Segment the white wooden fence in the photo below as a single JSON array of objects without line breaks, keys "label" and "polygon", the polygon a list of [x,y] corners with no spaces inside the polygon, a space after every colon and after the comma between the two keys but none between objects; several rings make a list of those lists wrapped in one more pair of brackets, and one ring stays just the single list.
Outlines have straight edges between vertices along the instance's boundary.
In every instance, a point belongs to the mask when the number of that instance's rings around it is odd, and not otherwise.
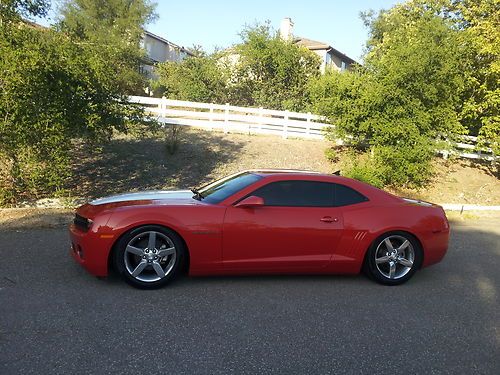
[{"label": "white wooden fence", "polygon": [[302,113],[287,111],[272,110],[261,108],[240,107],[227,104],[223,105],[208,103],[204,103],[136,96],[129,97],[131,102],[144,105],[147,111],[156,115],[159,121],[168,124],[195,126],[210,129],[219,129],[225,132],[242,132],[250,134],[258,133],[280,135],[285,138],[291,137],[312,138],[322,139],[323,135],[323,128],[331,125],[321,122],[321,117],[310,113]]},{"label": "white wooden fence", "polygon": [[[325,123],[323,117],[309,113],[272,110],[261,108],[240,107],[227,104],[223,105],[210,103],[204,103],[138,96],[129,96],[129,102],[143,105],[147,112],[155,115],[161,123],[205,128],[210,130],[217,129],[227,132],[241,132],[251,134],[259,133],[280,135],[285,138],[291,137],[320,139],[324,138],[323,129],[332,125]],[[494,156],[489,149],[479,152],[475,152],[476,137],[468,136],[463,136],[461,142],[453,144],[456,151],[441,151],[440,153],[445,158],[452,154],[471,159],[495,160],[500,158]]]},{"label": "white wooden fence", "polygon": [[473,136],[463,135],[461,137],[461,141],[453,144],[453,147],[458,151],[441,151],[440,153],[446,160],[450,154],[451,155],[455,154],[459,156],[464,158],[485,160],[489,161],[500,160],[500,156],[495,156],[490,148],[487,148],[483,150],[476,150],[477,137]]}]

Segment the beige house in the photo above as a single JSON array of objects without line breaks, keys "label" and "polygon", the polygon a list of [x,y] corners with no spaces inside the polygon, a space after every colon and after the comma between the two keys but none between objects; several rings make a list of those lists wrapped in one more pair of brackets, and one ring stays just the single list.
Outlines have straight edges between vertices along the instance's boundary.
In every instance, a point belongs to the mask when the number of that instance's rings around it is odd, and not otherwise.
[{"label": "beige house", "polygon": [[320,69],[323,74],[327,68],[334,69],[341,71],[352,68],[354,64],[359,64],[354,60],[326,43],[321,42],[302,37],[295,37],[293,34],[293,28],[294,24],[291,19],[287,17],[281,21],[280,30],[280,35],[283,40],[291,40],[298,45],[304,46],[318,55],[321,59],[321,64]]},{"label": "beige house", "polygon": [[142,66],[141,67],[142,71],[147,74],[150,79],[155,79],[154,68],[156,64],[169,61],[179,62],[189,56],[194,56],[194,54],[188,50],[157,35],[145,30],[141,45],[146,52],[146,57]]}]

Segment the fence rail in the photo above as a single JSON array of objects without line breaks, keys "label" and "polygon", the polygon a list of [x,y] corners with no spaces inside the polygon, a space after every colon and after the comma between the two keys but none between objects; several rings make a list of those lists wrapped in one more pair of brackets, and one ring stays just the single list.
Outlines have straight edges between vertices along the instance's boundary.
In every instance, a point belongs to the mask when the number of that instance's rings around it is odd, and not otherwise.
[{"label": "fence rail", "polygon": [[[325,122],[325,118],[311,113],[304,113],[237,106],[195,102],[138,96],[129,96],[129,102],[143,105],[146,111],[156,116],[159,121],[165,124],[171,124],[185,126],[195,126],[211,130],[219,129],[225,132],[241,132],[251,134],[269,134],[280,135],[284,138],[292,137],[301,138],[324,139],[324,129],[332,125]],[[463,136],[462,141],[453,145],[456,151],[440,151],[441,155],[446,158],[452,154],[471,159],[495,160],[500,158],[493,155],[490,149],[476,152],[477,137]]]},{"label": "fence rail", "polygon": [[323,129],[330,125],[324,122],[322,117],[308,113],[304,113],[256,108],[233,106],[228,104],[222,105],[218,104],[193,102],[167,99],[136,96],[132,96],[128,99],[134,103],[144,105],[147,111],[157,116],[158,120],[166,124],[172,124],[188,126],[195,126],[210,129],[220,129],[226,132],[242,132],[250,134],[259,133],[280,135],[285,138],[292,137],[323,139]]}]

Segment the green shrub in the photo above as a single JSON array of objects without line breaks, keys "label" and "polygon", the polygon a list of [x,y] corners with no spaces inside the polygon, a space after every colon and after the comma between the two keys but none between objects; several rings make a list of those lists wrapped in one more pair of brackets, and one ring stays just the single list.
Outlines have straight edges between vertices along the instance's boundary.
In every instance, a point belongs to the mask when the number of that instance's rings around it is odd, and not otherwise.
[{"label": "green shrub", "polygon": [[423,187],[432,175],[431,161],[433,156],[433,152],[432,147],[423,140],[421,144],[410,145],[404,144],[400,146],[378,146],[374,148],[372,164],[376,167],[381,180],[384,185],[400,186]]},{"label": "green shrub", "polygon": [[3,201],[24,197],[36,197],[54,192],[62,187],[70,174],[70,161],[69,154],[72,139],[79,138],[89,141],[98,142],[109,139],[113,129],[126,130],[126,122],[142,122],[143,110],[128,104],[123,94],[116,88],[107,62],[94,52],[92,45],[74,43],[64,34],[51,30],[34,28],[21,22],[0,23],[0,157],[5,160],[6,171],[0,175]]},{"label": "green shrub", "polygon": [[340,158],[337,150],[333,148],[327,148],[324,152],[325,156],[330,162],[334,163],[338,162]]},{"label": "green shrub", "polygon": [[319,76],[320,58],[306,48],[284,40],[266,23],[249,27],[245,27],[241,33],[242,42],[228,50],[208,55],[202,51],[198,51],[198,56],[186,58],[181,62],[167,62],[158,65],[158,81],[154,83],[155,94],[162,94],[173,99],[207,102],[224,103],[228,102],[237,105],[296,111],[304,110],[308,104],[307,85],[311,78]]},{"label": "green shrub", "polygon": [[420,0],[415,0],[399,4],[375,17],[365,16],[365,21],[371,32],[363,66],[347,72],[330,71],[310,83],[309,90],[313,111],[327,117],[333,126],[327,131],[328,139],[342,138],[356,150],[370,150],[370,156],[361,164],[353,164],[350,174],[373,181],[377,184],[400,186],[404,185],[423,186],[431,175],[430,162],[435,152],[439,149],[436,140],[444,136],[451,139],[466,132],[458,112],[465,86],[463,74],[464,64],[463,57],[464,49],[450,18],[445,18],[436,8],[437,1],[429,4]]},{"label": "green shrub", "polygon": [[432,144],[421,138],[420,142],[412,145],[402,144],[395,146],[374,146],[369,152],[357,155],[353,153],[348,157],[348,161],[344,167],[344,175],[370,184],[380,188],[384,186],[395,186],[420,187],[424,186],[432,175],[432,169],[431,162],[433,154],[433,149]]},{"label": "green shrub", "polygon": [[380,177],[376,166],[368,161],[362,162],[357,161],[351,166],[346,169],[343,173],[344,176],[358,180],[367,183],[376,187],[381,188],[385,185]]},{"label": "green shrub", "polygon": [[182,133],[183,126],[173,124],[169,124],[164,127],[164,131],[166,144],[166,149],[167,153],[171,155],[175,154],[178,149],[180,144],[180,140]]}]

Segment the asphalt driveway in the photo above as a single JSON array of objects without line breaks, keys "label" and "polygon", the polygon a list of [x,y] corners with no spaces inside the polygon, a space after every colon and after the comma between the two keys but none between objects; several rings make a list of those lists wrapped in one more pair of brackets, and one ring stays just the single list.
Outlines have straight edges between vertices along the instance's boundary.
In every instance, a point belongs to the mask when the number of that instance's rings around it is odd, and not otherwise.
[{"label": "asphalt driveway", "polygon": [[64,228],[0,231],[0,374],[123,374],[127,373],[162,374],[270,373],[303,374],[445,373],[462,374],[500,374],[500,223],[497,219],[467,224],[454,224],[450,250],[442,263],[419,272],[408,284],[398,287],[387,287],[375,284],[363,277],[317,276],[184,278],[164,289],[153,291],[142,291],[131,288],[115,277],[101,280],[91,276],[73,262],[68,253],[68,238]]}]

